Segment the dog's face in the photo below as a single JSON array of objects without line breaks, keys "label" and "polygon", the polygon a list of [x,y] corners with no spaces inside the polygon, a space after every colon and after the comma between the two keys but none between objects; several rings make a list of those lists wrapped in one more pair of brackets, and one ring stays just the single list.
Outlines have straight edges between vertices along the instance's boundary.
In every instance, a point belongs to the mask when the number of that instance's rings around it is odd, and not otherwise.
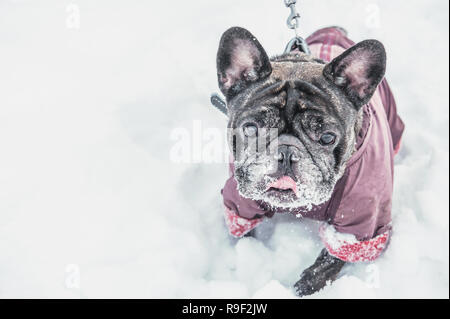
[{"label": "dog's face", "polygon": [[235,176],[240,194],[245,197],[266,202],[272,206],[288,208],[301,207],[309,208],[327,201],[331,195],[335,185],[344,172],[346,164],[355,149],[355,131],[361,118],[361,109],[370,99],[384,75],[386,60],[384,48],[380,42],[373,40],[364,41],[349,49],[328,64],[299,52],[277,57],[270,60],[261,45],[251,33],[244,29],[235,27],[225,32],[221,39],[217,57],[217,65],[219,86],[228,103],[229,125],[229,144],[235,158]]}]

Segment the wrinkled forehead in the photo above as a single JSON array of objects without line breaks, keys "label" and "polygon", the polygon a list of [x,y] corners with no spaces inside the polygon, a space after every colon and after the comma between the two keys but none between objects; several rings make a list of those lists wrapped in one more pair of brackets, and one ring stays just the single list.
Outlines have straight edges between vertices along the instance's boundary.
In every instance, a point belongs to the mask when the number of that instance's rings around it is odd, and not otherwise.
[{"label": "wrinkled forehead", "polygon": [[322,73],[324,66],[323,64],[306,62],[272,62],[272,73],[268,78],[257,85],[250,88],[235,101],[232,106],[235,109],[243,109],[258,102],[265,101],[265,104],[274,104],[272,105],[284,104],[287,92],[291,89],[309,96],[313,96],[319,99],[329,100],[333,99],[333,94],[327,86],[327,82]]}]

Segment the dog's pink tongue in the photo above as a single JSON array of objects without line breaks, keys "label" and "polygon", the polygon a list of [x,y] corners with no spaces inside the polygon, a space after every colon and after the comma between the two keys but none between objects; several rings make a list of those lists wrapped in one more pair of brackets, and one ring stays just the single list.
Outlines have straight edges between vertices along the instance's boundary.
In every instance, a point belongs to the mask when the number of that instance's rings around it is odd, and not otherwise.
[{"label": "dog's pink tongue", "polygon": [[268,185],[268,189],[273,188],[284,190],[291,189],[296,195],[297,193],[297,186],[295,182],[291,177],[287,176],[284,176],[273,182]]}]

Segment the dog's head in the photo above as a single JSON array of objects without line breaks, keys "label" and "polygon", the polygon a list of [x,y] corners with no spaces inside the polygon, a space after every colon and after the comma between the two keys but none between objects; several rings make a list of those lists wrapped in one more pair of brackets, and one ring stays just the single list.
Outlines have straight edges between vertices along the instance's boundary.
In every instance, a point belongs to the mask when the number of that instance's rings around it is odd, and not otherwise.
[{"label": "dog's head", "polygon": [[383,45],[375,40],[364,41],[347,50],[328,64],[299,52],[280,56],[270,59],[257,39],[247,30],[235,27],[226,31],[222,36],[217,56],[217,67],[219,87],[227,99],[229,119],[229,144],[235,158],[235,175],[240,193],[245,197],[263,201],[273,206],[288,208],[318,205],[328,200],[348,161],[355,149],[356,131],[361,120],[362,107],[370,100],[385,72],[386,57]]}]

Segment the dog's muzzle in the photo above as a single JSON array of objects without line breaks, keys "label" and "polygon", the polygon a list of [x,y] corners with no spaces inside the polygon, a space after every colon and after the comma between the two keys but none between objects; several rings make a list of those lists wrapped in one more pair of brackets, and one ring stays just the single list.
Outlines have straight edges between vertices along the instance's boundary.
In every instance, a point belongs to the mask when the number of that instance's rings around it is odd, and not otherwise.
[{"label": "dog's muzzle", "polygon": [[276,176],[289,176],[296,180],[297,180],[296,175],[294,171],[294,167],[295,163],[299,162],[301,154],[301,149],[304,148],[300,140],[296,137],[291,135],[284,134],[280,135],[276,141],[272,142],[270,147],[275,157],[278,162],[278,166]]}]

